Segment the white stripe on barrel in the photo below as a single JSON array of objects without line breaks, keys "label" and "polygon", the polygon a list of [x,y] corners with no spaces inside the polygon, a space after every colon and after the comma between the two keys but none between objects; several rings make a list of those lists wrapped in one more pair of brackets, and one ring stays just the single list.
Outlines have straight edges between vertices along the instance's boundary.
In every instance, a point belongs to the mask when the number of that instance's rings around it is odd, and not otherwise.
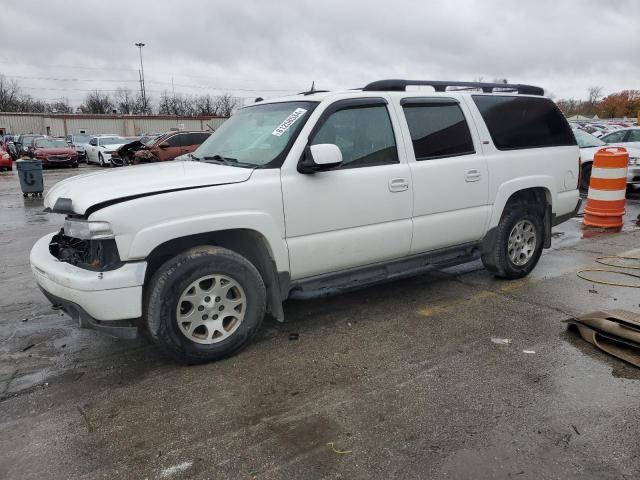
[{"label": "white stripe on barrel", "polygon": [[592,168],[591,177],[593,178],[608,179],[612,179],[627,178],[627,168],[602,168],[594,167]]},{"label": "white stripe on barrel", "polygon": [[605,201],[612,201],[625,200],[626,196],[626,190],[597,190],[589,187],[588,194],[588,198],[596,200]]}]

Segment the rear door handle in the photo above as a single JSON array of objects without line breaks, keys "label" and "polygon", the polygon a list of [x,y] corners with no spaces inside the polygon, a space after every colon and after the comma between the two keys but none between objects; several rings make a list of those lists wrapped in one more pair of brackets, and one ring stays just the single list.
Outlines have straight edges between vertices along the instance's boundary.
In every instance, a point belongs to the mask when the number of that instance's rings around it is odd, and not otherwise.
[{"label": "rear door handle", "polygon": [[389,181],[389,190],[392,192],[400,192],[408,190],[409,186],[409,180],[405,178],[396,178]]},{"label": "rear door handle", "polygon": [[481,178],[481,174],[479,170],[475,169],[470,169],[465,172],[465,181],[468,182],[475,182],[480,180]]}]

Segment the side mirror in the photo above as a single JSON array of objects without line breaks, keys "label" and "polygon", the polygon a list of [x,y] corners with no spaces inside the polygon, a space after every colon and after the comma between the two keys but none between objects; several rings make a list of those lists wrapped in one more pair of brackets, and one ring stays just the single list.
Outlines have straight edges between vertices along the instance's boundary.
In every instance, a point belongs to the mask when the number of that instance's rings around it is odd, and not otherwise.
[{"label": "side mirror", "polygon": [[316,145],[308,146],[302,159],[298,165],[298,171],[301,173],[313,173],[330,169],[338,166],[343,162],[342,154],[338,146],[334,144],[318,144]]},{"label": "side mirror", "polygon": [[158,147],[162,149],[165,149],[170,147],[170,144],[168,142],[164,142],[158,145]]}]

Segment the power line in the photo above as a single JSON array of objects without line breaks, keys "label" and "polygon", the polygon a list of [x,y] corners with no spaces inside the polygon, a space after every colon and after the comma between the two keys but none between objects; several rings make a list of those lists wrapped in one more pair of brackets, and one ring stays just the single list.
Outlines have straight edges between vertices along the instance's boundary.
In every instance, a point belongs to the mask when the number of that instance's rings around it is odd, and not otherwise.
[{"label": "power line", "polygon": [[15,75],[5,75],[6,77],[18,79],[38,80],[55,81],[62,81],[85,82],[110,82],[133,83],[138,83],[138,80],[116,79],[85,79],[69,77],[53,77],[37,76]]},{"label": "power line", "polygon": [[[145,83],[160,85],[173,86],[184,88],[207,90],[228,91],[261,92],[294,92],[300,89],[268,89],[252,88],[226,87],[188,84],[184,84],[168,82],[145,80]],[[15,79],[28,80],[51,81],[80,82],[92,82],[97,83],[101,82],[112,83],[139,83],[139,80],[134,80],[124,79],[120,80],[116,79],[82,79],[70,77],[51,77],[37,76],[15,75],[5,75],[6,77]]]},{"label": "power line", "polygon": [[[214,90],[257,92],[295,92],[300,90],[301,87],[285,89],[268,89],[252,88],[224,87],[204,85],[186,84],[176,84],[177,87],[188,88]],[[114,79],[83,79],[72,77],[32,76],[20,75],[11,75],[5,74],[5,76],[13,78],[26,79],[60,81],[110,82],[138,83],[139,79],[132,80],[126,79],[122,80]],[[138,71],[138,69],[132,68],[118,68],[120,67],[109,68],[81,66],[71,66],[47,64],[40,64],[36,65],[25,62],[9,62],[0,60],[0,64],[19,65],[25,65],[37,68],[47,67],[62,68],[72,68],[96,70],[107,71],[119,70],[132,71]],[[162,74],[186,78],[197,78],[209,80],[214,80],[213,77],[200,76],[196,75],[176,74],[172,72],[160,71],[154,71],[155,74]],[[172,82],[148,81],[144,83],[151,83],[163,85],[170,85]]]}]

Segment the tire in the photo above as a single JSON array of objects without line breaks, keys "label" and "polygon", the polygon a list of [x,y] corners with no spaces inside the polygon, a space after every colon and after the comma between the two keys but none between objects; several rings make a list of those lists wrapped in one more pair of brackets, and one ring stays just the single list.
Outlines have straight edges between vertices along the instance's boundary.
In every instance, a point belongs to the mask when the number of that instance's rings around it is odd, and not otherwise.
[{"label": "tire", "polygon": [[[528,275],[534,268],[538,262],[544,245],[545,230],[543,218],[544,212],[539,206],[528,203],[514,203],[506,207],[500,222],[496,228],[494,245],[491,251],[483,253],[481,258],[485,267],[499,277],[509,279],[517,279]],[[524,232],[518,233],[517,226],[530,226],[531,230],[526,227]],[[510,252],[509,246],[510,237],[517,244]],[[533,235],[535,245],[530,241],[522,240]],[[518,255],[519,250],[516,246],[523,244],[522,253]],[[511,251],[517,257],[515,262],[512,256]]]},{"label": "tire", "polygon": [[99,153],[98,158],[98,162],[100,167],[105,167],[105,163],[102,154]]},{"label": "tire", "polygon": [[587,163],[581,167],[581,176],[580,191],[584,192],[588,192],[589,185],[592,169],[592,163]]},{"label": "tire", "polygon": [[[178,255],[165,262],[156,272],[149,283],[146,299],[146,321],[150,336],[167,354],[180,361],[190,364],[198,364],[220,359],[231,355],[245,347],[258,330],[265,314],[266,302],[266,291],[263,279],[253,264],[241,255],[223,248],[211,246],[200,246]],[[227,303],[226,313],[233,311],[228,302],[242,302],[239,317],[216,315],[223,309],[217,306]],[[215,284],[210,287],[211,297],[199,298],[210,276],[215,277]],[[233,286],[225,294],[219,293],[225,279],[230,280]],[[195,301],[185,300],[192,291]],[[183,330],[193,330],[188,336]],[[229,293],[235,297],[229,300]]]}]

